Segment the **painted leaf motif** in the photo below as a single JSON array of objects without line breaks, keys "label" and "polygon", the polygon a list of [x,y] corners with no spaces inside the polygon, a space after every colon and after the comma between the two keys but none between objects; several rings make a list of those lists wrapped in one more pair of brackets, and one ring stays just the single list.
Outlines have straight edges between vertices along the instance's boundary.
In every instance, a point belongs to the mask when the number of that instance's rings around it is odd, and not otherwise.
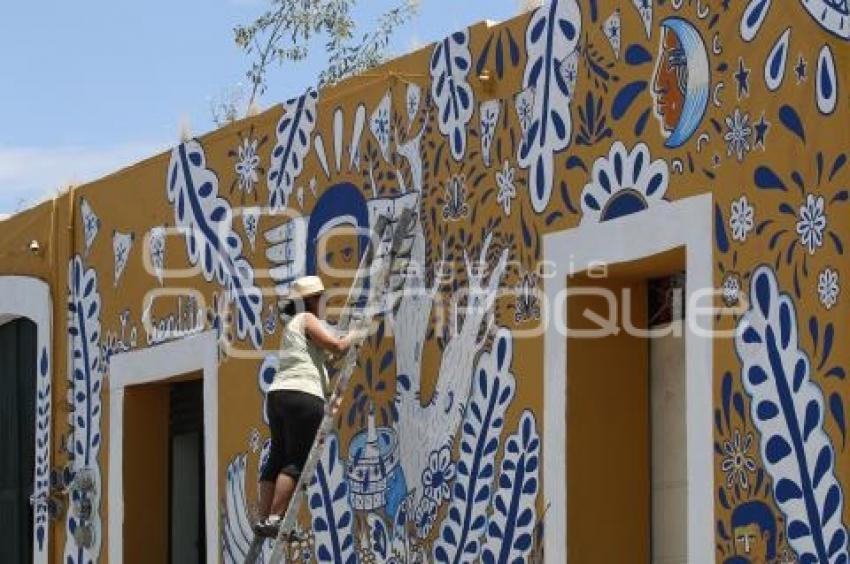
[{"label": "painted leaf motif", "polygon": [[463,422],[459,457],[456,470],[457,474],[448,511],[434,546],[433,555],[435,562],[472,563],[477,562],[482,548],[481,539],[486,530],[495,474],[495,463],[506,411],[514,396],[515,380],[510,368],[512,357],[512,337],[509,329],[501,328],[497,333],[492,350],[482,354],[476,366],[471,399]]},{"label": "painted leaf motif", "polygon": [[776,91],[782,84],[786,70],[789,48],[789,43],[791,35],[791,27],[788,27],[782,34],[776,42],[765,62],[764,75],[766,85],[770,91]]},{"label": "painted leaf motif", "polygon": [[101,314],[101,298],[98,286],[98,276],[94,268],[86,268],[80,255],[75,255],[69,263],[68,296],[68,329],[71,353],[69,384],[73,399],[72,468],[75,473],[86,468],[95,484],[91,495],[93,510],[90,522],[94,531],[94,542],[91,548],[78,546],[72,532],[77,526],[76,517],[69,511],[66,526],[65,561],[77,563],[95,562],[100,552],[100,517],[97,512],[100,505],[100,477],[99,458],[101,427],[101,404],[103,376],[100,352]]},{"label": "painted leaf motif", "polygon": [[[228,464],[226,478],[225,504],[222,513],[222,551],[225,564],[243,564],[247,555],[254,536],[248,512],[248,505],[245,493],[245,485],[247,458],[245,454],[239,454]],[[270,554],[270,543],[266,542],[256,564],[264,564]]]},{"label": "painted leaf motif", "polygon": [[[33,493],[36,498],[46,499],[49,494],[50,434],[51,414],[51,406],[52,402],[51,389],[50,358],[46,347],[42,346],[39,363],[39,368],[37,380],[36,405],[35,456],[35,478],[33,486]],[[34,523],[36,531],[37,550],[40,552],[46,549],[45,543],[47,530],[48,514],[47,504],[43,503],[34,504]]]},{"label": "painted leaf motif", "polygon": [[269,205],[272,211],[278,211],[288,206],[288,200],[294,189],[294,183],[303,170],[304,161],[310,149],[311,136],[316,124],[316,112],[318,100],[318,92],[311,88],[306,93],[283,104],[283,113],[276,130],[277,141],[272,153],[267,180],[269,191]]},{"label": "painted leaf motif", "polygon": [[570,110],[570,88],[560,67],[576,49],[581,29],[581,12],[576,0],[553,0],[550,4],[538,9],[530,20],[526,35],[526,45],[528,56],[523,82],[523,89],[534,89],[534,103],[529,124],[518,147],[518,161],[520,168],[529,169],[529,187],[533,209],[538,213],[543,213],[549,201],[554,181],[554,154],[565,150],[570,144],[572,125]]},{"label": "painted leaf motif", "polygon": [[526,410],[521,417],[516,434],[512,435],[506,443],[499,476],[498,487],[493,502],[494,511],[488,528],[482,560],[486,564],[496,564],[506,562],[526,562],[532,547],[534,528],[536,524],[536,499],[539,486],[539,463],[540,441],[533,412]]},{"label": "painted leaf motif", "polygon": [[432,96],[439,111],[438,118],[440,132],[448,138],[453,158],[457,161],[461,161],[466,151],[467,134],[466,127],[474,112],[474,93],[468,81],[468,77],[472,64],[469,46],[469,31],[465,30],[452,34],[435,45],[430,64],[430,73],[432,81]]},{"label": "painted leaf motif", "polygon": [[317,562],[329,562],[347,564],[354,564],[357,560],[355,551],[353,531],[354,519],[349,500],[349,490],[342,463],[339,458],[339,440],[335,434],[329,435],[313,478],[307,490],[307,495],[315,540],[315,554]]},{"label": "painted leaf motif", "polygon": [[817,106],[820,113],[827,115],[832,114],[835,110],[838,98],[838,89],[835,62],[832,51],[828,45],[824,45],[819,53],[818,60],[816,78],[816,92]]},{"label": "painted leaf motif", "polygon": [[848,560],[846,527],[842,521],[843,491],[834,473],[835,453],[829,437],[824,430],[825,401],[820,387],[811,378],[810,360],[799,344],[795,306],[790,295],[780,292],[773,268],[762,266],[754,272],[751,284],[751,309],[740,319],[735,346],[742,363],[741,374],[744,387],[751,399],[751,417],[761,436],[761,456],[774,484],[774,497],[785,518],[788,542],[798,555],[800,562],[842,563]]},{"label": "painted leaf motif", "polygon": [[751,0],[744,12],[740,25],[740,34],[744,41],[749,42],[753,40],[758,33],[764,21],[771,6],[772,0]]},{"label": "painted leaf motif", "polygon": [[233,215],[229,202],[225,199],[218,197],[218,179],[213,171],[206,167],[206,159],[203,147],[198,141],[193,140],[177,146],[172,152],[167,179],[167,196],[175,211],[175,225],[183,230],[186,241],[188,259],[192,265],[200,265],[206,281],[216,280],[226,290],[227,300],[232,300],[237,312],[236,319],[236,334],[241,340],[249,335],[255,348],[260,348],[263,339],[262,306],[261,290],[255,285],[253,267],[242,254],[242,240],[233,228]]}]

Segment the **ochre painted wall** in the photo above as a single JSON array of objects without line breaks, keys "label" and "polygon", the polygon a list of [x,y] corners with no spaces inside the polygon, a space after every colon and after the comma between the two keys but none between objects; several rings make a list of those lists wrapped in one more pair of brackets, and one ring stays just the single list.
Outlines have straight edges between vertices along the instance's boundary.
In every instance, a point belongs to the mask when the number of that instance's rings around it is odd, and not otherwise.
[{"label": "ochre painted wall", "polygon": [[147,384],[128,388],[125,393],[124,438],[126,452],[124,460],[124,561],[128,563],[167,562],[169,554],[169,432],[170,398],[168,384]]},{"label": "ochre painted wall", "polygon": [[[536,528],[549,502],[544,493],[543,338],[539,332],[545,274],[542,235],[584,228],[704,193],[713,197],[713,276],[721,302],[739,309],[717,316],[714,327],[742,331],[714,340],[713,457],[714,541],[704,558],[719,561],[840,561],[847,553],[845,488],[850,478],[850,457],[846,456],[848,335],[844,282],[848,230],[847,9],[835,0],[629,2],[616,0],[554,0],[545,7],[496,26],[477,25],[327,90],[304,94],[96,182],[78,188],[0,223],[0,275],[23,274],[49,281],[53,295],[52,407],[39,419],[52,430],[49,466],[73,474],[87,469],[96,477],[93,545],[84,546],[69,532],[79,524],[74,511],[61,514],[49,530],[49,562],[105,561],[108,547],[109,369],[112,356],[208,329],[224,335],[218,362],[218,468],[220,539],[211,540],[225,562],[239,561],[250,533],[256,477],[268,432],[261,410],[282,329],[276,307],[290,277],[309,271],[315,240],[354,224],[369,228],[381,212],[397,217],[405,206],[418,210],[413,257],[421,269],[407,277],[396,324],[387,319],[365,346],[321,470],[342,492],[335,498],[317,491],[312,511],[305,506],[301,524],[312,533],[311,558],[327,552],[331,561],[378,551],[362,540],[387,535],[387,553],[442,561],[466,546],[476,558],[539,558],[542,539],[567,537],[563,522]],[[354,436],[366,429],[371,404],[381,436],[398,447],[399,466],[369,512],[344,478]],[[340,236],[335,260],[357,265],[362,247]],[[323,518],[352,545],[334,545],[331,534],[312,525]],[[148,330],[170,315],[177,330]],[[604,427],[585,426],[602,444]],[[147,302],[153,290],[176,294]],[[611,388],[611,402],[622,401],[623,390]],[[40,241],[40,254],[29,252],[30,241]],[[613,530],[610,544],[626,532]]]},{"label": "ochre painted wall", "polygon": [[[649,344],[647,340],[622,331],[616,335],[599,338],[568,337],[566,374],[567,380],[567,516],[568,560],[592,564],[620,562],[650,563],[650,477]],[[634,302],[629,317],[634,327],[647,328],[647,297],[646,282],[639,279],[589,279],[579,276],[569,285],[573,288],[603,287],[618,295],[628,290]],[[621,303],[610,304],[603,298],[577,295],[567,301],[569,329],[581,331],[599,330],[599,324],[588,319],[588,310],[602,319],[611,319],[610,305],[620,311]],[[619,531],[618,542],[609,542],[612,529]],[[623,311],[616,314],[622,330]]]}]

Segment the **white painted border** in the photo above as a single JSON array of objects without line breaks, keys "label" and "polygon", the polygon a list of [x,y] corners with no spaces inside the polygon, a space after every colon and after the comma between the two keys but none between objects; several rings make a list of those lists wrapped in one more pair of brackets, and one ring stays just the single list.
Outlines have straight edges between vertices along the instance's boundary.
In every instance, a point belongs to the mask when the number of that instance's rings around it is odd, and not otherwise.
[{"label": "white painted border", "polygon": [[[52,303],[49,285],[45,282],[35,278],[23,276],[0,276],[0,325],[21,317],[31,319],[37,326],[37,355],[36,364],[37,392],[43,390],[52,383]],[[39,503],[34,506],[33,533],[33,564],[46,564],[48,560],[48,547],[51,534],[50,520],[47,514],[46,503]],[[48,423],[46,433],[46,444],[40,449],[47,453],[47,460],[50,461],[51,447],[50,431],[52,424],[51,394],[47,392],[45,402],[39,405],[36,395],[36,408],[46,408],[48,415]],[[45,532],[43,545],[39,548],[36,532],[36,517],[41,513],[45,521]],[[46,349],[48,362],[47,373],[43,381],[38,380],[41,355]],[[49,492],[49,485],[43,488],[34,487],[33,498],[46,502]],[[38,418],[36,417],[35,436],[38,440]],[[49,461],[45,479],[49,484]],[[34,484],[39,480],[34,470]],[[39,452],[38,443],[35,444],[35,454]]]},{"label": "white painted border", "polygon": [[200,369],[203,374],[205,488],[205,522],[207,550],[207,562],[217,564],[220,560],[219,542],[218,461],[218,343],[214,331],[207,331],[186,338],[147,348],[114,355],[110,361],[109,375],[110,389],[108,484],[108,556],[110,564],[120,564],[123,560],[124,497],[123,492],[123,439],[124,393],[126,387],[162,381]]},{"label": "white painted border", "polygon": [[[566,288],[569,274],[579,273],[600,262],[612,264],[642,259],[679,247],[686,248],[687,271],[686,290],[690,301],[695,291],[713,287],[712,270],[713,251],[712,210],[712,194],[704,194],[654,207],[642,212],[599,224],[583,225],[574,229],[545,235],[543,239],[544,260],[555,270],[544,285],[549,307],[566,316],[566,305],[561,295]],[[712,401],[713,397],[713,342],[710,337],[697,335],[689,327],[686,334],[686,380],[688,507],[688,563],[703,562],[714,550],[714,494]],[[566,494],[567,464],[564,440],[566,436],[566,391],[567,341],[547,309],[544,361],[544,495],[551,506],[547,514],[545,552],[550,562],[565,562],[567,551],[567,503]],[[687,309],[690,317],[694,307]]]}]

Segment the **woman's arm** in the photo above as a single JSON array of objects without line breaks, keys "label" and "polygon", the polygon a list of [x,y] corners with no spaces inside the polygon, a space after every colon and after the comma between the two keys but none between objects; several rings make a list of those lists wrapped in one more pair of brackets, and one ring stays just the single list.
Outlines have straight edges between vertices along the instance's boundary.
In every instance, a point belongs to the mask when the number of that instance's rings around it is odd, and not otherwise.
[{"label": "woman's arm", "polygon": [[306,335],[321,348],[335,355],[340,355],[345,353],[351,346],[354,338],[352,334],[350,333],[342,337],[338,337],[328,330],[324,324],[312,313],[307,313],[305,319],[304,327]]}]

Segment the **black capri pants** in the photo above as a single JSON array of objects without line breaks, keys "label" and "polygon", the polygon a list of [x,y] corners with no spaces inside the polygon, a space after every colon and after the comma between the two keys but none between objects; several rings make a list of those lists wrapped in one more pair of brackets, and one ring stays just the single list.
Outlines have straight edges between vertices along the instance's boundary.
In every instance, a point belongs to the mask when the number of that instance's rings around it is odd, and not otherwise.
[{"label": "black capri pants", "polygon": [[271,444],[269,457],[261,474],[261,481],[275,481],[281,472],[297,481],[300,477],[324,415],[325,407],[324,400],[315,395],[297,391],[283,390],[276,390],[268,393],[266,410],[271,432]]}]

